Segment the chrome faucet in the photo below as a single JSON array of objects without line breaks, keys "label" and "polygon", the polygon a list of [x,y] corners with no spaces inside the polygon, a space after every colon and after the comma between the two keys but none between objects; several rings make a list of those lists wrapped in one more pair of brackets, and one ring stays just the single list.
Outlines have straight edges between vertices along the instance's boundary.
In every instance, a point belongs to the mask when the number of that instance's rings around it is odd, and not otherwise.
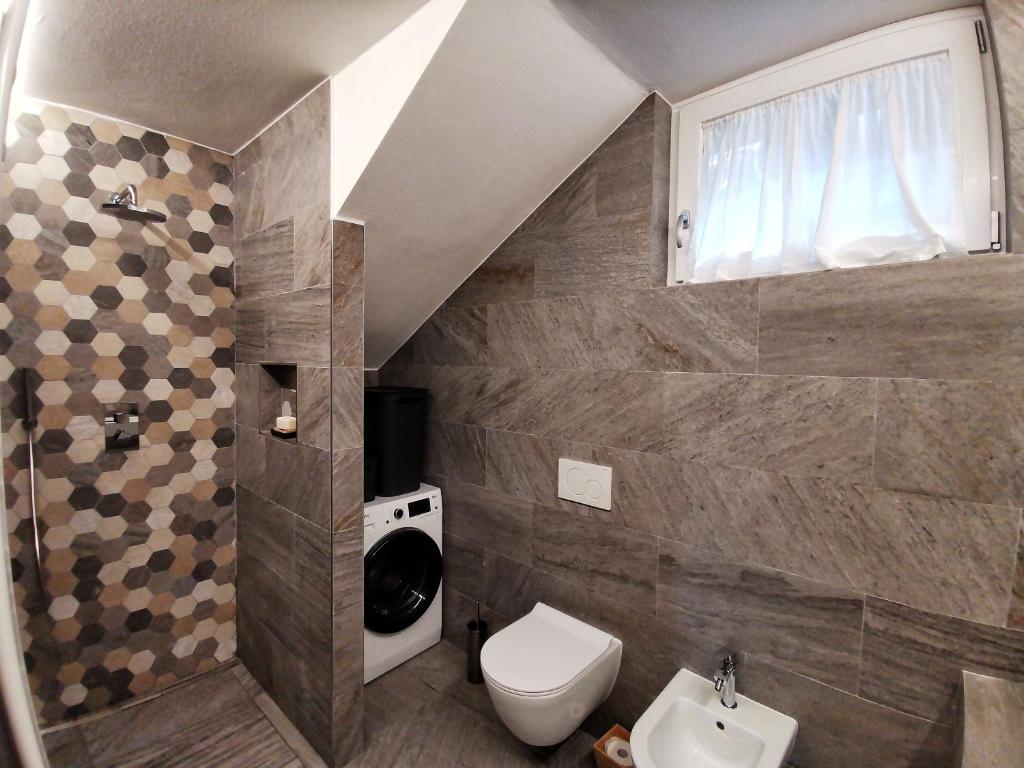
[{"label": "chrome faucet", "polygon": [[721,701],[722,705],[733,710],[737,707],[736,694],[736,667],[733,657],[730,653],[722,661],[721,666],[716,672],[714,676],[715,688],[715,692],[721,692]]}]

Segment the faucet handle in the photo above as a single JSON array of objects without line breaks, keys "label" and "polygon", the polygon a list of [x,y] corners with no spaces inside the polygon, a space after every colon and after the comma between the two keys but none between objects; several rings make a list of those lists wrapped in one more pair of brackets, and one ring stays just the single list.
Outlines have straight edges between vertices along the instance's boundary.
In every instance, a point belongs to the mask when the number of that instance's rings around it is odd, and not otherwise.
[{"label": "faucet handle", "polygon": [[715,690],[719,692],[722,691],[723,687],[730,677],[734,675],[735,671],[735,665],[732,654],[728,654],[722,659],[720,667],[716,671],[713,677],[715,685]]},{"label": "faucet handle", "polygon": [[721,701],[722,705],[730,709],[734,709],[737,707],[736,696],[736,667],[733,655],[730,653],[724,657],[721,663],[721,667],[716,673],[714,677],[715,691],[722,693]]}]

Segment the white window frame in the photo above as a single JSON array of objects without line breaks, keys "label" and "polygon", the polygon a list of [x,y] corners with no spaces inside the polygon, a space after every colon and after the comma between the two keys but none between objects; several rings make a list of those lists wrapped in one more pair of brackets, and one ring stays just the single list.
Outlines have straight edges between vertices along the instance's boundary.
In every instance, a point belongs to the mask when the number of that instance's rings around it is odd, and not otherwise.
[{"label": "white window frame", "polygon": [[[930,14],[870,31],[808,53],[683,101],[673,106],[670,199],[675,201],[669,235],[668,284],[687,281],[691,268],[690,246],[694,223],[701,214],[697,208],[699,175],[702,153],[702,125],[710,120],[846,76],[907,59],[943,52],[948,52],[952,70],[957,144],[962,162],[968,251],[996,250],[1004,240],[1005,202],[1001,121],[992,55],[980,55],[976,22],[981,22],[986,49],[990,52],[990,41],[982,8],[967,8]],[[689,232],[683,234],[683,248],[677,245],[677,224],[682,213],[690,211]]]}]

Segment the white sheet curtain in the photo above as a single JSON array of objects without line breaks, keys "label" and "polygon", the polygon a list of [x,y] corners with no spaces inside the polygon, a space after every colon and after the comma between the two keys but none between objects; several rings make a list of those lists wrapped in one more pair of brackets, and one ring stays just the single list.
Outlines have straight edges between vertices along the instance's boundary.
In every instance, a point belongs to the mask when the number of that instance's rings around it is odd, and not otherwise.
[{"label": "white sheet curtain", "polygon": [[703,125],[703,155],[695,224],[691,246],[691,281],[697,282],[926,259],[945,252],[962,251],[965,240],[960,159],[957,151],[950,66],[946,52],[883,66],[733,113]]}]

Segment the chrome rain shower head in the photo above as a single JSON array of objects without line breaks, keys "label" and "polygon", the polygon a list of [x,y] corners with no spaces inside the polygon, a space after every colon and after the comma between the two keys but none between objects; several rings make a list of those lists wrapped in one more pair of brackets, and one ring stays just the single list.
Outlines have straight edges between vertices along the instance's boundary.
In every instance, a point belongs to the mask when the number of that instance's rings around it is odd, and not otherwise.
[{"label": "chrome rain shower head", "polygon": [[159,223],[166,222],[167,217],[162,213],[137,206],[138,198],[137,190],[134,184],[129,184],[122,192],[112,194],[109,202],[101,204],[101,212],[108,214],[120,219],[138,222],[154,222]]}]

